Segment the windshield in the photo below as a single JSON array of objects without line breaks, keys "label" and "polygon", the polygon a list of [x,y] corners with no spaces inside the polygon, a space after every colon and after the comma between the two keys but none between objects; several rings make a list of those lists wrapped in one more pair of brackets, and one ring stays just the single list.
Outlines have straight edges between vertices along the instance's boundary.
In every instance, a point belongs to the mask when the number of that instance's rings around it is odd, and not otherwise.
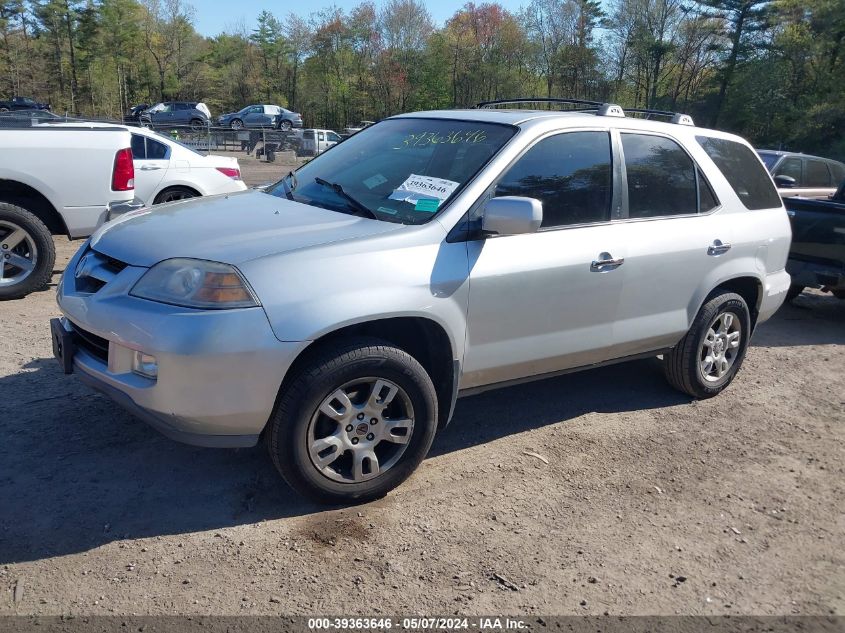
[{"label": "windshield", "polygon": [[427,118],[400,118],[386,120],[370,127],[333,147],[267,190],[269,194],[340,212],[375,217],[380,220],[409,224],[422,224],[432,219],[436,213],[446,207],[450,201],[504,145],[516,131],[513,126],[467,121]]},{"label": "windshield", "polygon": [[778,160],[779,159],[779,155],[773,153],[760,151],[758,154],[768,170],[771,171]]}]

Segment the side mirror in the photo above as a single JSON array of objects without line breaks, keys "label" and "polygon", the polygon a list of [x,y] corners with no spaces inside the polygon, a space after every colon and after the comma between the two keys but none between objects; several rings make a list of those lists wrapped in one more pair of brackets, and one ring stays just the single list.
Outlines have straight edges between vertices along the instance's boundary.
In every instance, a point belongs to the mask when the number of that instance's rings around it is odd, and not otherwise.
[{"label": "side mirror", "polygon": [[796,187],[797,183],[796,179],[790,176],[784,175],[777,175],[774,179],[775,183],[778,188],[792,188]]},{"label": "side mirror", "polygon": [[542,203],[538,200],[533,198],[513,196],[491,198],[486,204],[483,212],[482,229],[488,235],[515,235],[536,232],[540,227],[543,218]]}]

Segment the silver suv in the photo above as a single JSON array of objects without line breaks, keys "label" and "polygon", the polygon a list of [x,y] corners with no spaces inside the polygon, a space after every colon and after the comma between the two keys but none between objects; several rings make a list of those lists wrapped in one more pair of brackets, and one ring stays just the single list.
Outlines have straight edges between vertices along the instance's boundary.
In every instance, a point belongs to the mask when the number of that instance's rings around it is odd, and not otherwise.
[{"label": "silver suv", "polygon": [[54,350],[63,367],[172,438],[201,446],[250,447],[263,438],[279,471],[294,490],[326,502],[362,501],[382,496],[407,478],[426,455],[437,431],[449,423],[458,395],[631,358],[662,355],[669,383],[696,399],[720,393],[739,371],[754,328],[778,310],[791,283],[785,269],[791,228],[770,176],[751,147],[737,136],[695,127],[687,116],[664,123],[627,116],[619,106],[579,102],[580,112],[534,111],[498,107],[405,114],[376,123],[303,166],[267,190],[185,201],[132,213],[104,226],[73,256],[57,290],[63,317],[52,322]]}]

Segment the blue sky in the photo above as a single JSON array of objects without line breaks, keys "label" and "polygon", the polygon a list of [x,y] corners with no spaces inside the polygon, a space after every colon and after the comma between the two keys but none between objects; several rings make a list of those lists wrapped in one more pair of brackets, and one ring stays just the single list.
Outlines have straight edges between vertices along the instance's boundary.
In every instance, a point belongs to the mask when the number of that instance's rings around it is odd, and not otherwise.
[{"label": "blue sky", "polygon": [[[196,10],[195,26],[200,33],[207,36],[214,36],[226,30],[233,30],[243,23],[249,32],[255,27],[257,17],[262,10],[268,10],[281,19],[291,11],[304,16],[328,7],[335,5],[344,10],[348,10],[360,3],[360,0],[318,0],[306,3],[298,3],[274,0],[189,0]],[[437,24],[441,25],[463,4],[465,0],[427,0],[425,4]],[[528,0],[498,0],[509,11],[516,11]],[[374,0],[377,7],[383,3],[379,0]],[[479,5],[482,0],[476,0]]]}]

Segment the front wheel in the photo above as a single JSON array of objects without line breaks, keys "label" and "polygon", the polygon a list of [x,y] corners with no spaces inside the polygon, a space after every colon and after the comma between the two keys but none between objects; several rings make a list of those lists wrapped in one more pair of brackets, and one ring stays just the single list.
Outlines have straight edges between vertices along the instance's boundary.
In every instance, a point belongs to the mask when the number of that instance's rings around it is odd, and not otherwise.
[{"label": "front wheel", "polygon": [[52,275],[55,258],[55,247],[49,230],[39,218],[21,206],[0,201],[0,300],[20,298],[47,285]]},{"label": "front wheel", "polygon": [[244,127],[243,122],[239,119],[233,119],[230,124],[230,128],[234,130],[239,130],[243,128]]},{"label": "front wheel", "polygon": [[745,356],[751,332],[749,311],[745,300],[737,293],[721,292],[711,297],[700,310],[688,332],[674,348],[664,356],[664,367],[668,382],[675,388],[694,397],[703,399],[717,395],[729,385],[739,370]]},{"label": "front wheel", "polygon": [[432,381],[421,365],[406,352],[378,339],[360,338],[316,354],[302,366],[285,389],[269,422],[268,445],[273,462],[287,483],[300,493],[322,503],[359,503],[381,497],[407,479],[427,454],[436,432],[437,400]]}]

